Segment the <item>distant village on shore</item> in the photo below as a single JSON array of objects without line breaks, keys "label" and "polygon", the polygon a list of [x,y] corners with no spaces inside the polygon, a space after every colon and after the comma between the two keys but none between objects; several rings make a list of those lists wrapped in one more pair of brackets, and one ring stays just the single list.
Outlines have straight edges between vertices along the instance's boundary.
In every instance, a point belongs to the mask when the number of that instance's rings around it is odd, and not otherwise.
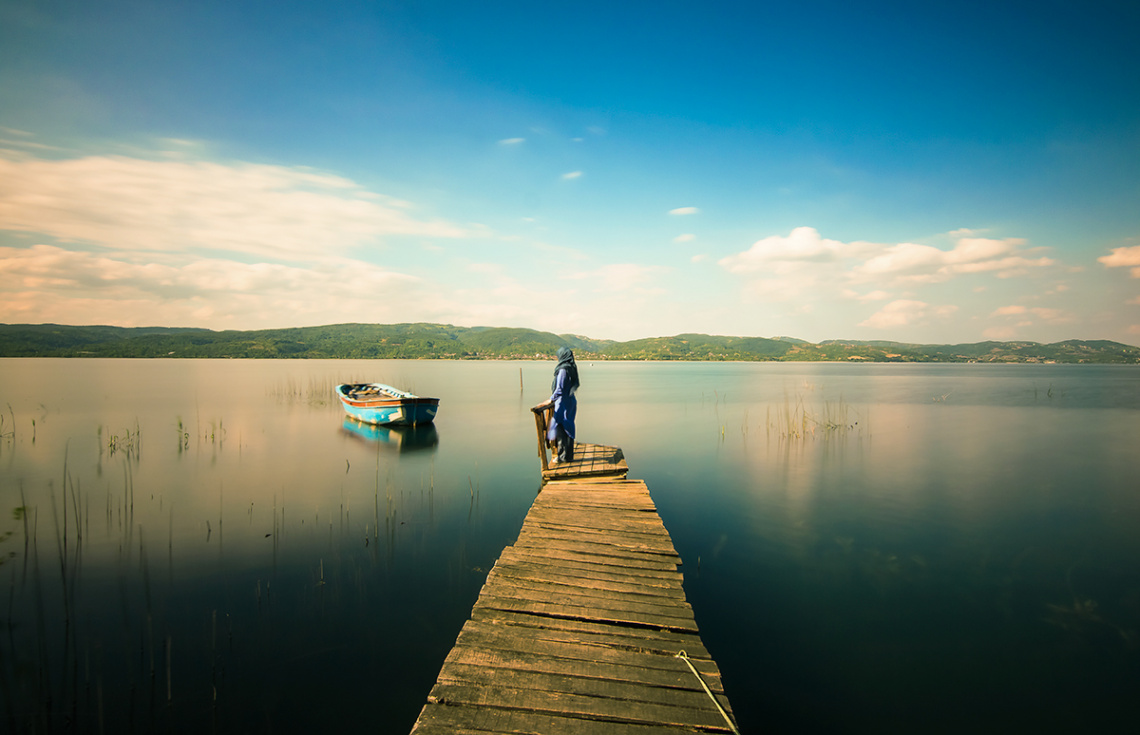
[{"label": "distant village on shore", "polygon": [[918,344],[884,341],[828,340],[817,344],[790,337],[761,338],[689,334],[624,341],[598,340],[576,335],[562,335],[522,328],[470,327],[422,323],[399,324],[350,324],[249,331],[219,331],[191,328],[36,325],[0,325],[0,357],[228,358],[233,359],[283,358],[300,359],[481,359],[550,360],[561,346],[572,347],[581,359],[600,360],[694,361],[752,361],[1051,363],[1095,363],[1140,364],[1140,348],[1108,340],[1069,340],[1047,344],[1024,341],[990,341],[952,345]]}]

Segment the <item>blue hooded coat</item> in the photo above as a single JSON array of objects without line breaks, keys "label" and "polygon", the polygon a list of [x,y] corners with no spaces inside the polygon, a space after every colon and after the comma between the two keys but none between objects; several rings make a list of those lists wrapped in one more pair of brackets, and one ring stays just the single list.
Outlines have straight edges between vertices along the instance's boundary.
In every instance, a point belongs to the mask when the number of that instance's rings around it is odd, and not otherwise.
[{"label": "blue hooded coat", "polygon": [[560,426],[572,440],[576,437],[575,423],[577,404],[575,394],[580,384],[577,368],[572,351],[565,346],[558,350],[558,363],[555,369],[552,387],[553,416],[548,431],[548,439],[554,440],[558,430]]}]

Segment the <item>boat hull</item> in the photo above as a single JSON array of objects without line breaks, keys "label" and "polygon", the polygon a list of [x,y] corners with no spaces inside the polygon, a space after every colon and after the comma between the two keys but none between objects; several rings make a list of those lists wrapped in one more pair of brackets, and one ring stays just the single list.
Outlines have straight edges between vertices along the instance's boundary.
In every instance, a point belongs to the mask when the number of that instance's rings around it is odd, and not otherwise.
[{"label": "boat hull", "polygon": [[417,396],[380,384],[367,384],[367,388],[376,389],[376,393],[365,395],[359,390],[363,384],[337,386],[337,394],[347,415],[358,421],[379,426],[415,426],[433,422],[438,410],[439,399]]}]

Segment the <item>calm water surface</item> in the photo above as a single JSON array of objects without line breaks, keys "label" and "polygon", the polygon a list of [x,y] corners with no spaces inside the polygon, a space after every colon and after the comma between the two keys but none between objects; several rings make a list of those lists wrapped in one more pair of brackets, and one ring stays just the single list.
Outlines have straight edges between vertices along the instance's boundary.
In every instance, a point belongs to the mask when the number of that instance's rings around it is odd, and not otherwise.
[{"label": "calm water surface", "polygon": [[[548,397],[552,362],[0,360],[0,584],[7,586],[0,663],[5,728],[14,731],[306,732],[318,729],[408,732],[499,551],[514,540],[540,484],[531,406]],[[624,447],[634,477],[646,479],[684,563],[686,592],[745,732],[912,732],[1107,731],[1134,714],[1140,671],[1140,371],[1133,367],[1076,366],[582,363],[579,439]],[[439,417],[427,432],[365,431],[346,421],[331,392],[337,382],[377,379],[442,399]]]}]

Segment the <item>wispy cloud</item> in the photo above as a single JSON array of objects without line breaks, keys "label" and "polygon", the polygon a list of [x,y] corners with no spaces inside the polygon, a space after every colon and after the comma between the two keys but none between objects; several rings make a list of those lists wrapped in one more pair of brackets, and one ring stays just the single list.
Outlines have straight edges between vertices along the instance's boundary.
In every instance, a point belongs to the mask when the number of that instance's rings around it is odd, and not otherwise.
[{"label": "wispy cloud", "polygon": [[916,324],[924,324],[936,319],[946,319],[957,311],[958,307],[952,305],[932,306],[924,301],[900,299],[889,303],[859,325],[876,329],[895,329]]},{"label": "wispy cloud", "polygon": [[573,171],[562,174],[561,178],[564,180],[571,180],[579,178],[583,175],[583,171]]},{"label": "wispy cloud", "polygon": [[905,282],[929,283],[945,281],[959,275],[990,272],[1002,279],[1025,274],[1029,269],[1056,265],[1055,261],[1044,256],[1033,258],[1023,247],[1026,241],[1019,238],[992,239],[971,237],[961,237],[950,251],[929,246],[910,243],[902,243],[887,247],[852,271],[857,278],[872,279],[888,277]]},{"label": "wispy cloud", "polygon": [[298,260],[323,259],[397,234],[431,238],[462,238],[470,235],[467,229],[450,223],[416,218],[408,203],[371,192],[348,179],[304,168],[245,163],[174,160],[156,161],[115,155],[51,160],[0,152],[0,229],[44,234],[65,242],[88,243],[122,251],[231,253]]},{"label": "wispy cloud", "polygon": [[681,207],[669,210],[668,214],[673,215],[681,215],[679,216],[699,214],[700,210],[697,207],[689,206]]},{"label": "wispy cloud", "polygon": [[677,243],[681,243],[690,242],[696,239],[695,235],[690,233],[686,233],[677,236],[672,240]]},{"label": "wispy cloud", "polygon": [[[1062,309],[1046,307],[1028,307],[1021,305],[1011,305],[998,308],[992,312],[991,317],[1015,316],[1023,318],[1029,316],[1034,317],[1041,321],[1054,324],[1070,323],[1073,319],[1071,314]],[[1032,320],[1018,322],[1021,327],[1032,323]]]},{"label": "wispy cloud", "polygon": [[567,276],[567,278],[590,281],[594,284],[596,290],[610,291],[614,292],[646,287],[645,285],[660,275],[670,270],[663,266],[636,264],[632,263],[623,263],[621,264],[608,264],[592,270],[576,272]]},{"label": "wispy cloud", "polygon": [[1133,278],[1140,278],[1140,245],[1137,246],[1114,248],[1110,255],[1100,257],[1097,261],[1110,268],[1123,267],[1132,267],[1131,274]]},{"label": "wispy cloud", "polygon": [[80,252],[43,244],[27,248],[0,247],[0,310],[7,320],[76,323],[76,315],[82,315],[81,322],[136,326],[160,324],[247,328],[340,322],[353,312],[398,319],[407,300],[424,299],[426,285],[418,278],[357,261],[331,259],[302,267],[273,263],[243,263],[222,259],[197,259],[180,266],[132,262],[124,257]]},{"label": "wispy cloud", "polygon": [[497,144],[504,146],[516,146],[525,142],[526,139],[521,137],[514,137],[499,140]]}]

